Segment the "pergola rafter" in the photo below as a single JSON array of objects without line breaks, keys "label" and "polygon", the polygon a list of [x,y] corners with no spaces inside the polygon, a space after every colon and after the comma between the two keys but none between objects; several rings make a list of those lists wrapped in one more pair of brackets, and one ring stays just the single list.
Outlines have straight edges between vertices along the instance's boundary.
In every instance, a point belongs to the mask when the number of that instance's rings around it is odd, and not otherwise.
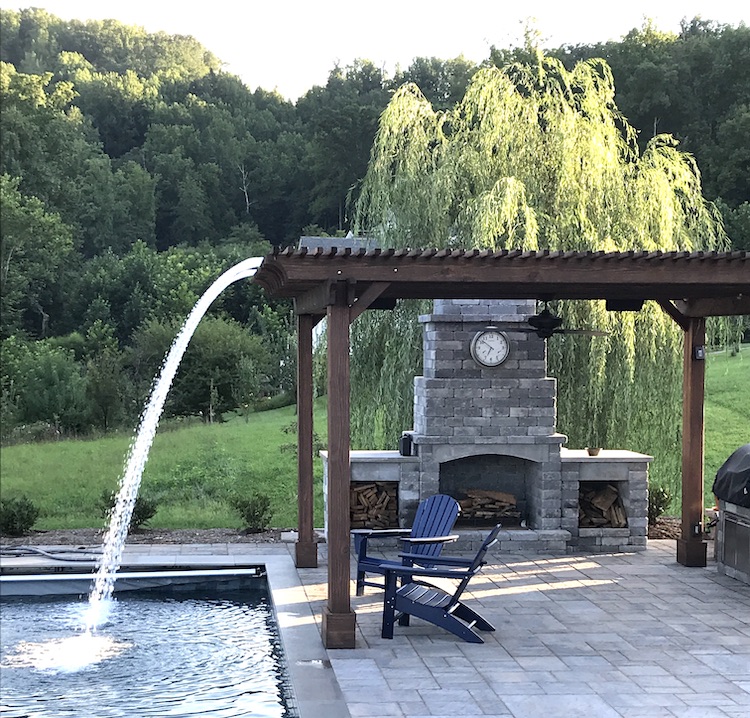
[{"label": "pergola rafter", "polygon": [[322,316],[328,317],[328,602],[323,617],[323,641],[328,648],[354,647],[355,615],[350,606],[349,509],[349,324],[368,309],[393,307],[397,299],[602,299],[614,301],[656,300],[684,331],[682,486],[682,536],[677,545],[677,561],[688,566],[706,566],[706,544],[703,537],[703,425],[705,319],[709,316],[750,314],[750,252],[572,252],[504,250],[358,250],[330,248],[312,251],[288,249],[267,255],[254,278],[272,297],[294,298],[299,333],[298,380],[298,482],[299,538],[297,547],[297,566],[317,566],[312,514],[312,329]]}]

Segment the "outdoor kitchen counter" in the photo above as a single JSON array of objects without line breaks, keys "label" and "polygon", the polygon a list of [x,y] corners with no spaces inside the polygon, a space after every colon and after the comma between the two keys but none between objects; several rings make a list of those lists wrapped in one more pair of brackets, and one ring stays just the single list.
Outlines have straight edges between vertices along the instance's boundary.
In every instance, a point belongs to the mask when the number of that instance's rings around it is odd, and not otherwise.
[{"label": "outdoor kitchen counter", "polygon": [[561,463],[582,462],[613,462],[617,463],[628,462],[644,462],[649,463],[653,460],[652,456],[642,454],[628,450],[614,449],[601,449],[598,455],[593,456],[589,455],[586,449],[568,449],[562,446],[560,450]]}]

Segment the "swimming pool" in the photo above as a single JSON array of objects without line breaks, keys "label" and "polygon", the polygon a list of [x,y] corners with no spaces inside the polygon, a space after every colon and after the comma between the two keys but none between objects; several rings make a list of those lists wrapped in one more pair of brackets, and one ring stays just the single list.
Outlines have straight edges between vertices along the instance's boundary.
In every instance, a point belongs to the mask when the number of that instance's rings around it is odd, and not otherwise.
[{"label": "swimming pool", "polygon": [[[4,718],[48,718],[64,716],[107,718],[118,716],[231,717],[296,718],[298,714],[273,608],[262,571],[249,569],[186,571],[145,571],[124,573],[107,619],[94,634],[86,634],[81,627],[88,602],[78,595],[82,581],[87,591],[91,576],[48,575],[3,577],[2,621],[0,625],[1,713]],[[20,587],[23,597],[7,595]]]}]

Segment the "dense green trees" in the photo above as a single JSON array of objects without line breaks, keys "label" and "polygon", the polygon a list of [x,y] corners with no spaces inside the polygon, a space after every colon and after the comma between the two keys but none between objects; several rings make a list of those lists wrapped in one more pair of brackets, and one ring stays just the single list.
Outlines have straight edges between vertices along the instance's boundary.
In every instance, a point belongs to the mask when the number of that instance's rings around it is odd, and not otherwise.
[{"label": "dense green trees", "polygon": [[53,311],[52,304],[60,295],[58,277],[68,261],[73,248],[71,229],[56,214],[46,211],[43,203],[36,197],[23,195],[19,190],[20,179],[3,174],[0,178],[0,216],[2,220],[2,241],[0,248],[0,337],[5,338],[15,333],[26,332],[38,336],[45,336],[48,330],[49,312]]},{"label": "dense green trees", "polygon": [[313,88],[299,102],[297,106],[300,118],[309,134],[309,148],[306,158],[311,190],[309,205],[310,219],[320,225],[342,231],[349,227],[348,213],[350,196],[365,173],[378,118],[389,97],[382,72],[370,62],[359,62],[345,71],[337,68],[330,73],[326,86]]},{"label": "dense green trees", "polygon": [[[394,92],[428,99],[432,112],[453,111],[478,69],[530,57],[528,49],[495,49],[481,68],[464,59],[419,58],[391,78],[367,60],[332,69],[325,87],[314,87],[294,104],[262,88],[252,92],[236,77],[222,72],[220,60],[190,37],[174,37],[112,22],[63,21],[40,9],[0,10],[0,121],[1,278],[0,336],[4,356],[25,356],[23,373],[12,360],[1,371],[3,431],[22,425],[65,431],[106,430],[135,419],[155,366],[142,352],[146,328],[167,334],[220,272],[240,260],[295,241],[312,226],[331,235],[352,229],[352,209],[361,192],[378,123]],[[750,173],[746,139],[750,125],[750,30],[687,21],[679,35],[664,34],[648,23],[616,43],[549,50],[571,70],[576,60],[605,57],[615,77],[615,102],[636,134],[641,152],[657,133],[670,132],[697,160],[707,198],[716,201],[735,247],[750,245]],[[194,374],[195,392],[179,389],[170,411],[208,416],[294,389],[294,349],[288,305],[268,302],[256,287],[244,282],[228,289],[211,310],[216,345],[226,352],[226,367],[208,351],[197,351],[186,364]],[[543,213],[525,213],[523,199],[508,182],[462,208],[464,225],[479,233],[477,205],[504,194],[506,219],[516,210],[517,229],[504,240],[522,243],[550,228]],[[441,215],[427,204],[413,220],[413,233],[427,231]],[[56,377],[66,377],[70,411],[62,412],[53,400]],[[572,198],[567,177],[547,176],[561,202]],[[676,150],[660,139],[648,150],[656,165]],[[22,396],[32,381],[47,382],[35,401]],[[480,175],[463,174],[463,182],[482,182]],[[409,82],[420,91],[397,89]],[[402,162],[420,159],[405,153]]]}]

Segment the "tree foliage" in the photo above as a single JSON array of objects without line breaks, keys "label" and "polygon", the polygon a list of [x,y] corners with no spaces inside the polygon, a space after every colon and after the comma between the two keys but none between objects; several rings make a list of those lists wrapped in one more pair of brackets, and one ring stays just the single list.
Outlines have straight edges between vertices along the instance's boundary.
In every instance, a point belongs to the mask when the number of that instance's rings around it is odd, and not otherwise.
[{"label": "tree foliage", "polygon": [[[39,8],[0,11],[0,170],[2,258],[0,338],[10,354],[41,341],[40,356],[56,351],[48,366],[72,362],[78,371],[67,374],[86,410],[65,419],[64,431],[132,422],[149,383],[136,360],[139,333],[154,322],[166,326],[183,317],[210,282],[236,261],[294,243],[314,225],[320,234],[342,235],[352,228],[352,204],[360,194],[381,112],[407,133],[390,139],[401,153],[391,161],[400,185],[380,188],[369,178],[364,202],[373,208],[395,196],[417,196],[422,178],[408,167],[436,166],[421,202],[398,225],[432,242],[491,233],[493,222],[502,224],[506,243],[559,242],[560,247],[599,239],[609,202],[636,202],[616,182],[627,171],[611,160],[607,176],[596,177],[613,197],[579,204],[576,183],[583,182],[594,198],[593,175],[558,162],[559,152],[578,151],[601,110],[592,99],[613,91],[602,63],[566,75],[537,61],[533,48],[494,49],[481,67],[485,80],[466,89],[480,68],[465,59],[418,58],[391,77],[367,59],[332,68],[325,86],[312,88],[294,104],[265,89],[250,90],[194,38],[150,32],[114,21],[64,21]],[[659,177],[677,156],[686,198],[697,180],[690,161],[659,133],[670,132],[697,159],[707,196],[716,200],[735,248],[750,248],[750,221],[747,155],[750,31],[692,19],[674,36],[647,23],[618,42],[549,50],[569,68],[578,60],[606,59],[616,80],[614,100],[628,121],[614,115],[606,121],[625,133],[607,149],[638,179],[632,182],[673,204],[676,243],[681,214],[693,217],[688,236],[703,222]],[[288,303],[271,301],[248,282],[231,286],[211,308],[211,317],[237,322],[262,343],[271,365],[237,354],[245,375],[232,389],[235,404],[293,391],[295,363]],[[535,176],[529,152],[504,158],[487,145],[460,155],[493,120],[469,108],[466,97],[491,106],[504,89],[486,84],[488,68],[518,60],[537,69],[509,78],[530,95],[546,84],[550,88],[545,123],[555,116],[555,105],[569,108],[546,133],[546,159]],[[411,419],[408,406],[395,419],[388,408],[393,395],[410,393],[410,379],[389,370],[388,381],[367,389],[380,414],[374,423],[355,408],[354,422],[372,426],[380,444]],[[400,341],[383,339],[367,359],[374,365],[418,362],[421,340],[405,320]],[[18,392],[20,378],[2,365],[2,430],[30,417]],[[415,121],[394,117],[394,93]],[[555,187],[550,203],[538,203],[546,185]],[[366,333],[364,325],[379,318],[361,316],[354,331]],[[508,142],[521,141],[522,122],[510,132]],[[656,234],[649,229],[635,243],[671,230],[660,226]],[[602,143],[615,137],[612,128],[598,131]],[[38,378],[54,383],[54,372],[39,370]],[[593,145],[582,161],[598,161]],[[54,427],[58,421],[51,415],[40,421]],[[616,222],[628,223],[622,208]],[[658,212],[649,221],[664,223]]]},{"label": "tree foliage", "polygon": [[[634,129],[616,107],[613,75],[604,60],[581,61],[568,71],[560,61],[536,51],[531,62],[482,69],[474,75],[461,102],[449,110],[436,111],[413,83],[399,89],[383,114],[357,213],[362,232],[377,236],[383,246],[504,248],[611,251],[724,249],[728,245],[717,210],[702,197],[700,175],[693,159],[679,150],[671,136],[657,135],[640,151]],[[566,302],[555,308],[571,326],[596,326],[611,333],[607,338],[550,340],[550,370],[558,379],[558,425],[574,445],[628,446],[660,456],[660,471],[674,471],[679,428],[681,332],[657,306],[648,306],[639,314],[607,313],[602,302]],[[414,346],[418,329],[400,314],[392,323],[378,318],[358,331],[352,374],[357,386],[390,386],[379,398],[391,397],[390,403],[365,406],[355,394],[356,442],[394,445],[411,401],[405,378],[420,372],[414,364],[400,368],[374,362],[378,346]],[[414,308],[403,308],[404,315],[414,314]]]},{"label": "tree foliage", "polygon": [[[728,225],[733,224],[733,214],[750,196],[750,178],[747,143],[739,140],[740,136],[746,137],[748,130],[748,103],[750,96],[750,27],[744,24],[734,27],[699,18],[684,20],[679,34],[660,32],[652,21],[646,20],[642,27],[633,29],[621,41],[585,46],[559,48],[551,52],[568,64],[573,61],[601,57],[609,63],[617,80],[616,102],[638,130],[641,148],[658,133],[669,133],[680,141],[683,151],[693,154],[701,169],[705,194],[710,199],[723,198],[722,213]],[[748,236],[729,232],[735,246],[748,248]]]},{"label": "tree foliage", "polygon": [[[183,358],[170,393],[167,410],[171,414],[181,416],[198,415],[212,420],[237,407],[236,397],[239,387],[245,388],[240,371],[247,368],[248,361],[260,372],[267,374],[271,371],[271,356],[259,337],[248,334],[238,323],[226,319],[206,317],[199,325]],[[180,326],[178,322],[149,321],[137,333],[132,360],[137,366],[141,381],[149,381],[156,373]]]},{"label": "tree foliage", "polygon": [[0,174],[0,215],[2,219],[2,241],[0,245],[0,336],[4,338],[21,331],[43,338],[47,332],[49,313],[60,273],[64,267],[73,249],[71,229],[55,214],[46,212],[43,203],[35,197],[26,197],[19,190],[19,179]]}]

